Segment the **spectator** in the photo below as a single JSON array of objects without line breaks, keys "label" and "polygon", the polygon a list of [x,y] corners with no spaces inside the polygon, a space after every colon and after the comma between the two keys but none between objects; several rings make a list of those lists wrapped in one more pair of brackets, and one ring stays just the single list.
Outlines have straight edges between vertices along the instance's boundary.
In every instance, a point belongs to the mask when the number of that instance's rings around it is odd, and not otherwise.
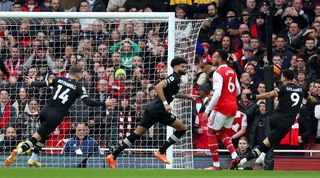
[{"label": "spectator", "polygon": [[17,77],[17,72],[19,67],[24,65],[24,60],[21,58],[20,53],[20,49],[16,46],[11,48],[10,53],[11,58],[7,59],[5,63],[6,68],[10,75],[10,76]]},{"label": "spectator", "polygon": [[55,61],[55,65],[53,70],[52,71],[52,72],[55,76],[56,78],[64,76],[68,75],[67,74],[66,67],[65,63],[66,64],[63,58],[57,58]]},{"label": "spectator", "polygon": [[109,0],[107,6],[106,11],[109,12],[116,12],[118,9],[118,7],[123,7],[124,4],[126,0]]},{"label": "spectator", "polygon": [[245,94],[250,94],[251,92],[251,90],[249,89],[243,89],[242,92],[241,96],[241,100],[239,101],[238,102],[238,110],[246,114],[247,115],[247,119],[249,123],[252,116],[254,116],[254,112],[256,108],[256,105],[252,102],[254,101],[248,100],[245,96],[247,95]]},{"label": "spectator", "polygon": [[30,68],[31,66],[35,66],[38,69],[43,68],[43,67],[47,69],[52,71],[54,69],[55,65],[53,61],[53,60],[48,53],[48,52],[47,48],[43,47],[41,47],[34,51],[34,52],[25,63],[25,67]]},{"label": "spectator", "polygon": [[248,155],[251,150],[248,140],[245,136],[242,136],[239,140],[237,149],[236,150],[236,151],[238,155],[241,159]]},{"label": "spectator", "polygon": [[103,29],[105,25],[103,21],[99,20],[95,20],[90,26],[89,29],[90,30],[86,32],[84,36],[87,38],[91,39],[94,46],[100,46],[98,45],[103,44],[105,39],[107,39],[107,35],[103,32]]},{"label": "spectator", "polygon": [[214,33],[210,38],[211,39],[210,43],[211,47],[210,52],[213,53],[219,49],[221,49],[222,45],[222,39],[224,35],[225,37],[225,31],[219,28],[217,28]]},{"label": "spectator", "polygon": [[14,107],[17,113],[17,116],[21,118],[21,116],[20,116],[23,112],[27,111],[28,107],[29,99],[28,92],[27,88],[22,87],[20,88],[19,88],[18,92],[18,96],[15,98],[17,98],[13,104],[12,103],[12,107]]},{"label": "spectator", "polygon": [[320,78],[320,49],[318,49],[316,53],[316,55],[311,56],[309,60],[309,64],[310,68],[308,75],[310,77],[310,81],[313,81]]},{"label": "spectator", "polygon": [[279,52],[283,58],[283,62],[284,60],[282,67],[282,69],[288,69],[290,65],[290,61],[292,57],[293,53],[286,47],[287,45],[287,41],[285,37],[283,36],[277,36],[276,41],[276,47],[275,47],[273,52]]},{"label": "spectator", "polygon": [[249,73],[246,72],[242,73],[242,74],[240,78],[241,88],[243,89],[247,89],[251,90],[252,86],[251,87],[252,82],[252,78]]},{"label": "spectator", "polygon": [[304,46],[304,54],[305,54],[307,59],[311,58],[309,57],[315,54],[316,52],[316,44],[315,39],[311,38],[306,38]]},{"label": "spectator", "polygon": [[231,45],[231,39],[230,37],[226,35],[227,36],[223,36],[222,38],[222,42],[221,46],[223,50],[227,51],[228,53],[232,53],[233,51],[233,49]]},{"label": "spectator", "polygon": [[[81,25],[81,30],[86,31],[90,30],[89,29],[89,25],[93,23],[96,20],[94,19],[85,19],[81,18],[79,21]],[[79,5],[77,9],[78,12],[90,12],[89,6],[90,8],[90,3],[86,0],[81,0]]]},{"label": "spectator", "polygon": [[15,108],[11,106],[11,104],[9,98],[9,93],[5,89],[1,89],[0,92],[0,110],[1,108],[0,117],[0,131],[4,131],[4,130],[8,125],[8,124],[12,122],[16,119],[17,115]]},{"label": "spectator", "polygon": [[263,60],[264,49],[263,51],[260,47],[261,45],[259,39],[253,37],[253,38],[250,39],[250,46],[251,46],[253,50],[253,54],[254,58],[256,61],[259,67],[263,67],[264,64],[262,58]]},{"label": "spectator", "polygon": [[239,139],[246,134],[247,126],[247,118],[246,114],[239,111],[237,111],[236,116],[234,118],[232,125],[232,127],[226,131],[227,133],[230,137],[231,138],[234,145],[238,145]]},{"label": "spectator", "polygon": [[293,56],[292,54],[292,57],[290,61],[290,65],[289,70],[291,70],[296,71],[297,67],[297,60],[298,56],[294,54]]},{"label": "spectator", "polygon": [[89,4],[89,11],[92,12],[105,12],[106,10],[106,5],[104,1],[102,0],[88,0]]},{"label": "spectator", "polygon": [[132,0],[130,1],[125,1],[124,5],[122,6],[125,7],[127,9],[131,9],[132,7],[136,7],[138,11],[139,10],[144,8],[148,5],[148,1],[146,0]]},{"label": "spectator", "polygon": [[175,14],[177,19],[186,19],[187,17],[187,12],[185,11],[187,11],[185,7],[181,5],[177,5],[175,8]]},{"label": "spectator", "polygon": [[16,119],[14,124],[17,129],[19,134],[21,134],[22,138],[22,139],[26,139],[32,136],[32,135],[37,129],[40,125],[39,115],[40,111],[40,107],[38,101],[34,98],[32,99],[30,99],[24,110],[20,110],[20,114],[21,113],[17,119]]},{"label": "spectator", "polygon": [[23,11],[22,10],[22,6],[20,2],[17,1],[13,3],[12,6],[12,11],[17,12]]},{"label": "spectator", "polygon": [[68,40],[72,46],[74,48],[78,47],[78,43],[83,39],[83,35],[81,31],[81,26],[80,22],[76,21],[71,24],[71,35],[68,35]]},{"label": "spectator", "polygon": [[61,54],[63,54],[67,45],[68,45],[68,38],[67,31],[63,29],[62,30],[58,29],[60,30],[57,29],[55,33],[55,38],[54,42],[52,42],[51,41],[50,46],[53,47],[53,52],[55,55],[56,56],[61,56]]},{"label": "spectator", "polygon": [[294,48],[298,50],[298,48],[299,50],[302,42],[302,36],[303,32],[300,27],[300,24],[297,22],[293,21],[290,25],[289,27],[289,31],[287,37],[290,45]]},{"label": "spectator", "polygon": [[3,153],[9,153],[14,149],[16,148],[18,144],[20,139],[19,138],[16,132],[16,129],[12,127],[7,127],[5,131],[4,138],[3,140],[0,140],[0,152]]},{"label": "spectator", "polygon": [[0,2],[0,11],[11,11],[12,7],[12,5],[15,3],[13,1],[9,0],[4,0]]},{"label": "spectator", "polygon": [[41,10],[41,9],[38,5],[37,1],[35,0],[25,0],[25,6],[22,7],[22,11],[33,12],[40,12]]},{"label": "spectator", "polygon": [[131,129],[135,128],[136,120],[136,114],[134,108],[131,107],[129,101],[129,100],[124,97],[120,99],[119,107],[117,109],[115,108],[111,115],[112,115],[112,118],[109,125],[112,123],[116,123],[116,128],[113,126],[112,128],[117,130],[116,136],[117,134],[118,136],[116,140],[121,140],[129,135],[133,130]]},{"label": "spectator", "polygon": [[92,46],[92,40],[88,39],[84,39],[79,42],[77,51],[78,55],[81,55],[81,59],[85,61],[87,63],[93,54],[94,50]]},{"label": "spectator", "polygon": [[129,39],[125,39],[124,41],[119,42],[112,46],[109,50],[110,53],[113,53],[119,50],[120,52],[121,57],[120,64],[125,67],[131,69],[132,67],[132,60],[134,56],[139,55],[140,51],[141,53],[141,49],[138,45],[138,44],[134,42]]},{"label": "spectator", "polygon": [[118,30],[114,30],[111,32],[109,45],[112,46],[116,43],[122,40],[120,40],[121,35],[120,37],[120,32]]},{"label": "spectator", "polygon": [[44,0],[43,6],[41,7],[41,11],[50,12],[63,12],[64,10],[65,9],[61,6],[60,1],[61,0]]},{"label": "spectator", "polygon": [[264,81],[260,81],[260,83],[258,85],[257,90],[257,94],[261,94],[265,93],[265,85]]},{"label": "spectator", "polygon": [[89,127],[82,123],[79,123],[76,127],[76,135],[71,138],[65,145],[62,152],[64,154],[69,154],[80,155],[92,153],[96,154],[100,154],[100,149],[98,144],[97,141],[88,135],[89,131]]},{"label": "spectator", "polygon": [[266,25],[265,21],[266,15],[265,17],[264,13],[260,13],[256,16],[255,23],[251,26],[250,33],[251,31],[251,36],[254,38],[258,38],[261,42],[262,44],[266,44],[266,35],[265,37]]},{"label": "spectator", "polygon": [[28,45],[32,42],[33,38],[30,36],[32,36],[30,31],[30,27],[29,24],[25,23],[23,23],[19,26],[19,30],[16,40],[17,38],[17,42],[20,43],[21,46],[25,49],[26,49]]}]

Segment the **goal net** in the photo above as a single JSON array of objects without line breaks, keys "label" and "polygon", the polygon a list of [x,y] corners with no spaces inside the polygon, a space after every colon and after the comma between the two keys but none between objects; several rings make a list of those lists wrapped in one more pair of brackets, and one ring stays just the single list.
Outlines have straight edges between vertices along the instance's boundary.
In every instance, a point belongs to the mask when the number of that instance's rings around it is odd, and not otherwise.
[{"label": "goal net", "polygon": [[[4,73],[0,84],[1,92],[0,100],[2,117],[0,119],[0,150],[4,161],[11,151],[33,134],[40,125],[39,116],[40,110],[52,95],[51,88],[36,88],[27,84],[25,80],[26,76],[33,78],[37,81],[43,81],[47,78],[68,77],[68,70],[72,64],[77,64],[83,67],[83,76],[81,83],[86,88],[90,98],[99,101],[103,101],[108,97],[117,99],[117,105],[113,108],[96,108],[88,107],[78,99],[72,107],[69,114],[54,132],[47,139],[46,146],[41,152],[38,158],[43,167],[106,167],[105,156],[115,149],[121,142],[120,141],[131,133],[137,125],[142,116],[143,108],[156,96],[155,85],[173,71],[168,65],[174,56],[184,57],[188,62],[190,68],[181,85],[181,92],[190,94],[193,85],[191,71],[194,62],[196,41],[202,22],[194,20],[174,20],[174,13],[90,13],[86,14],[64,13],[24,13],[24,15],[8,12],[2,12],[0,16],[0,50],[2,59],[9,73],[18,80],[13,84],[7,83]],[[173,131],[171,128],[157,124],[151,128],[131,147],[123,152],[117,159],[117,166],[124,168],[166,168],[166,165],[153,158],[153,152],[159,148]],[[192,134],[191,101],[176,99],[174,103],[174,112],[187,126],[188,130],[186,136],[166,152],[173,163],[168,168],[177,168],[188,169],[193,168],[192,149]],[[25,167],[32,152],[28,152],[18,156],[13,165],[17,167]]]}]

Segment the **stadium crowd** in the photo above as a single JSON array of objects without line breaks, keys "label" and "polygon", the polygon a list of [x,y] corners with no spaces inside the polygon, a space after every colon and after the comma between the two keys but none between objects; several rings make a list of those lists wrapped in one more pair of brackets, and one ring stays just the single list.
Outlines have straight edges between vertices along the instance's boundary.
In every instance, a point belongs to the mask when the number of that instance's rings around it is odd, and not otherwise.
[{"label": "stadium crowd", "polygon": [[[113,21],[102,19],[0,19],[0,49],[1,57],[9,74],[2,74],[0,98],[1,115],[0,120],[0,151],[10,152],[18,143],[31,136],[36,130],[40,123],[38,116],[41,108],[51,96],[51,88],[37,88],[26,84],[25,75],[38,81],[68,75],[68,69],[73,63],[83,66],[83,75],[82,84],[89,92],[91,98],[102,101],[109,97],[117,98],[118,106],[106,110],[89,108],[79,100],[70,111],[70,114],[50,136],[47,142],[47,147],[64,147],[74,143],[82,144],[84,138],[89,148],[98,152],[97,143],[101,147],[114,147],[135,128],[142,115],[143,107],[156,96],[154,85],[167,76],[167,23],[160,21],[126,20],[117,19]],[[266,92],[263,73],[264,64],[268,62],[266,55],[266,15],[269,5],[273,16],[272,42],[273,48],[272,62],[275,70],[275,86],[278,86],[277,70],[286,69],[294,70],[295,82],[304,88],[306,98],[313,98],[316,103],[304,102],[297,120],[298,127],[292,127],[291,132],[280,144],[302,149],[306,143],[320,143],[320,105],[320,2],[313,0],[171,0],[80,0],[72,9],[64,9],[58,0],[23,0],[19,1],[3,0],[0,3],[0,11],[33,12],[61,12],[65,11],[88,12],[175,12],[177,19],[204,19],[196,44],[191,44],[191,39],[183,38],[179,42],[175,54],[195,63],[190,68],[188,77],[194,81],[193,93],[200,96],[193,104],[193,136],[194,148],[207,148],[207,127],[201,118],[213,92],[211,78],[216,67],[212,65],[212,54],[220,48],[229,52],[228,64],[237,72],[238,79],[241,83],[242,93],[238,100],[238,112],[232,128],[228,131],[236,146],[240,137],[247,136],[241,140],[252,147],[261,142],[269,131],[268,120],[270,116],[266,110],[266,101],[252,101],[247,99],[245,94],[252,93],[260,94]],[[165,141],[166,127],[161,125],[154,125],[141,140],[136,143],[136,147],[152,148]],[[73,152],[77,155],[76,150],[66,147],[63,152]],[[60,154],[60,150],[44,150],[48,153]],[[243,154],[243,143],[239,142],[239,153]],[[16,80],[11,83],[6,81],[10,75]],[[277,99],[273,106],[277,107]],[[196,50],[190,47],[196,45]]]}]

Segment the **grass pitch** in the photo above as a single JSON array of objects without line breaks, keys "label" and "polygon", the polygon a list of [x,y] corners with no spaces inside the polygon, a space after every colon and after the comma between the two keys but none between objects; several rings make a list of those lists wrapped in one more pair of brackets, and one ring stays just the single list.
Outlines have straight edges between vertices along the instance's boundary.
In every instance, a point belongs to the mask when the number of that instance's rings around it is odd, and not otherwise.
[{"label": "grass pitch", "polygon": [[308,171],[231,171],[227,170],[219,171],[191,170],[162,170],[140,169],[117,169],[113,170],[109,169],[82,169],[52,168],[42,168],[38,169],[32,168],[0,168],[0,177],[3,178],[215,178],[213,177],[222,178],[286,178],[320,178],[320,172]]}]

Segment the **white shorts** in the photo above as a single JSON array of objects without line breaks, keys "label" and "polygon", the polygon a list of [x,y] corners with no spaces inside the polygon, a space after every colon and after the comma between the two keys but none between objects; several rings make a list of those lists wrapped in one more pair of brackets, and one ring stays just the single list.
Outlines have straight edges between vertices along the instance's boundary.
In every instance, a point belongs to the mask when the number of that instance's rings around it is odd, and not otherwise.
[{"label": "white shorts", "polygon": [[217,130],[217,131],[221,130],[222,127],[224,127],[228,129],[230,129],[232,126],[234,118],[234,116],[226,116],[219,112],[214,110],[212,110],[212,111],[208,118],[208,122],[207,125],[209,129]]}]

